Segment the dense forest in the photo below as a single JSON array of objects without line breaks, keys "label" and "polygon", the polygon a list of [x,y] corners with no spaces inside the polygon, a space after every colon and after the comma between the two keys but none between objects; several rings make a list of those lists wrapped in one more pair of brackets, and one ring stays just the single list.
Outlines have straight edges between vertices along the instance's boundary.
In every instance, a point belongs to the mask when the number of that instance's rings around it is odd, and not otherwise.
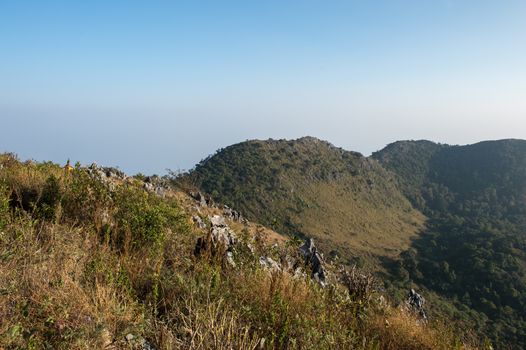
[{"label": "dense forest", "polygon": [[264,223],[290,235],[314,236],[319,238],[326,253],[333,257],[343,257],[347,263],[368,266],[392,282],[387,283],[395,295],[412,286],[423,289],[436,306],[435,312],[465,321],[468,326],[486,335],[499,347],[526,347],[526,215],[526,141],[512,140],[485,142],[467,146],[451,146],[425,141],[404,141],[394,143],[369,157],[340,149],[314,138],[292,140],[250,141],[229,147],[202,161],[185,179],[217,199],[245,212],[250,218]]},{"label": "dense forest", "polygon": [[490,141],[468,146],[445,146],[422,142],[402,142],[391,145],[373,156],[399,175],[399,179],[407,195],[429,218],[427,228],[419,238],[413,242],[413,247],[402,254],[403,259],[397,265],[397,277],[411,280],[453,300],[462,308],[469,308],[482,329],[498,343],[526,346],[526,164],[526,142],[517,140]]}]

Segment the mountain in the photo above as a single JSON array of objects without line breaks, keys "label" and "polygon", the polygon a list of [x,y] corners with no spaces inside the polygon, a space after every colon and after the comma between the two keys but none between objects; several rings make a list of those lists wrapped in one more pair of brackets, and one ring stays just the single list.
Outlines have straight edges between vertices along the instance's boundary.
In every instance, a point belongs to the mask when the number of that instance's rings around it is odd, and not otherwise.
[{"label": "mountain", "polygon": [[[95,165],[70,167],[46,162],[20,161],[12,154],[0,154],[0,349],[374,349],[391,350],[472,349],[477,343],[460,338],[458,328],[432,321],[425,325],[411,303],[402,309],[390,304],[371,276],[356,268],[346,272],[321,258],[312,241],[307,244],[287,239],[262,225],[248,221],[233,210],[200,194],[189,194],[171,186],[171,179],[140,175],[128,176],[114,168],[102,168]],[[364,158],[354,154],[342,153],[349,164],[360,164]],[[322,149],[334,151],[325,144]]]},{"label": "mountain", "polygon": [[468,308],[476,312],[475,317],[483,330],[498,342],[526,347],[526,140],[501,140],[483,142],[466,146],[449,146],[432,144],[427,142],[397,142],[372,155],[387,168],[396,173],[404,191],[416,207],[421,209],[429,219],[427,228],[413,244],[412,248],[402,254],[403,258],[396,268],[398,272],[397,279],[402,276],[456,301],[460,308]]},{"label": "mountain", "polygon": [[426,290],[439,311],[451,318],[460,319],[489,337],[500,347],[526,347],[526,257],[526,141],[518,140],[489,141],[466,146],[451,146],[423,140],[395,142],[369,157],[335,147],[328,143],[311,137],[294,140],[248,141],[225,148],[199,163],[188,175],[186,180],[221,201],[242,211],[251,219],[265,224],[288,235],[315,237],[328,255],[341,257],[348,263],[358,263],[380,272],[385,271],[395,291],[415,286]]},{"label": "mountain", "polygon": [[376,160],[338,148],[326,142],[310,137],[306,137],[294,141],[276,140],[243,142],[226,148],[198,164],[189,176],[193,184],[219,201],[238,209],[249,218],[292,236],[314,237],[326,253],[352,261],[365,258],[365,262],[383,256],[395,256],[409,247],[411,240],[424,226],[424,216],[414,209],[399,189],[394,175],[383,168]]}]

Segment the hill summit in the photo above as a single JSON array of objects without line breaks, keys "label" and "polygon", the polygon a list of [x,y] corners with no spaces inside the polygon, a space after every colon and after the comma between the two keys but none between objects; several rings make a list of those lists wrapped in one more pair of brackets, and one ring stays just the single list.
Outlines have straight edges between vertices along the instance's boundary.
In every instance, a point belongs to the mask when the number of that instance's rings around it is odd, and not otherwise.
[{"label": "hill summit", "polygon": [[217,200],[237,208],[250,218],[286,234],[304,237],[314,237],[325,251],[349,260],[359,257],[395,256],[410,245],[410,239],[423,228],[424,216],[414,209],[398,187],[396,177],[380,165],[378,161],[363,156],[359,153],[344,150],[313,137],[305,137],[291,141],[284,140],[250,141],[230,146],[199,163],[189,175],[193,184],[210,194]]}]

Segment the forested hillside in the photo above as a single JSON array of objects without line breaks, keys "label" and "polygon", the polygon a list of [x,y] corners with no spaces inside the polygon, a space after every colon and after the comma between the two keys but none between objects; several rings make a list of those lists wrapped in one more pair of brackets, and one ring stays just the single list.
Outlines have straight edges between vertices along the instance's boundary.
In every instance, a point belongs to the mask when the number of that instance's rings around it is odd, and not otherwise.
[{"label": "forested hillside", "polygon": [[496,341],[522,347],[526,345],[526,140],[503,140],[464,146],[442,146],[424,142],[401,142],[391,145],[373,156],[388,168],[398,174],[402,187],[415,206],[423,210],[430,219],[428,227],[414,243],[412,248],[402,254],[404,260],[397,266],[397,277],[412,280],[456,301],[458,305],[475,310],[480,327]]},{"label": "forested hillside", "polygon": [[374,160],[363,157],[360,153],[346,151],[311,136],[293,141],[277,140],[244,142],[222,149],[214,156],[204,160],[188,175],[191,182],[216,199],[241,211],[250,218],[289,235],[315,237],[326,253],[349,260],[366,262],[379,256],[396,256],[400,251],[409,247],[410,240],[423,226],[423,216],[414,209],[398,188],[395,178]]},{"label": "forested hillside", "polygon": [[526,257],[526,141],[510,140],[487,142],[466,146],[451,146],[425,141],[408,141],[396,142],[367,158],[357,153],[339,149],[323,141],[308,137],[291,141],[284,140],[250,141],[228,147],[201,162],[185,179],[214,197],[242,211],[249,217],[290,235],[317,237],[327,255],[344,257],[344,262],[364,264],[378,271],[386,271],[395,291],[417,286],[430,292],[430,298],[437,300],[437,310],[451,317],[463,320],[492,339],[500,347],[526,347]]}]

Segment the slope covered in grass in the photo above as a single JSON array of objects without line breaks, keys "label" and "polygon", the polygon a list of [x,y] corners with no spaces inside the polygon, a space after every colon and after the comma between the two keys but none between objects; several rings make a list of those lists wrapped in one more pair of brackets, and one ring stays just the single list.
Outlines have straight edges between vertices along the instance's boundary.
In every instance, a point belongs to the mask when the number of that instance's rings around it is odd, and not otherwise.
[{"label": "slope covered in grass", "polygon": [[395,256],[410,245],[410,240],[423,227],[424,217],[414,209],[398,188],[394,177],[374,160],[366,158],[358,153],[346,151],[314,138],[307,137],[291,141],[282,140],[248,141],[225,148],[198,164],[188,177],[192,184],[211,194],[214,198],[238,209],[250,218],[290,235],[314,237],[326,251],[350,261],[355,257]]},{"label": "slope covered in grass", "polygon": [[143,190],[146,186],[141,180],[130,178],[106,178],[96,171],[80,167],[67,171],[52,163],[19,162],[13,155],[0,155],[0,349],[357,349],[440,349],[465,348],[447,327],[436,324],[422,325],[410,314],[381,302],[376,291],[363,295],[352,294],[335,281],[336,270],[327,265],[333,282],[325,290],[305,276],[296,277],[284,272],[271,272],[261,267],[258,257],[294,254],[298,246],[292,241],[271,247],[260,235],[270,230],[251,223],[227,223],[235,230],[240,242],[233,252],[235,266],[207,257],[196,258],[193,253],[197,238],[205,235],[208,228],[197,229],[190,217],[217,214],[218,208],[197,208],[195,202],[183,193],[166,187],[160,192]]}]

